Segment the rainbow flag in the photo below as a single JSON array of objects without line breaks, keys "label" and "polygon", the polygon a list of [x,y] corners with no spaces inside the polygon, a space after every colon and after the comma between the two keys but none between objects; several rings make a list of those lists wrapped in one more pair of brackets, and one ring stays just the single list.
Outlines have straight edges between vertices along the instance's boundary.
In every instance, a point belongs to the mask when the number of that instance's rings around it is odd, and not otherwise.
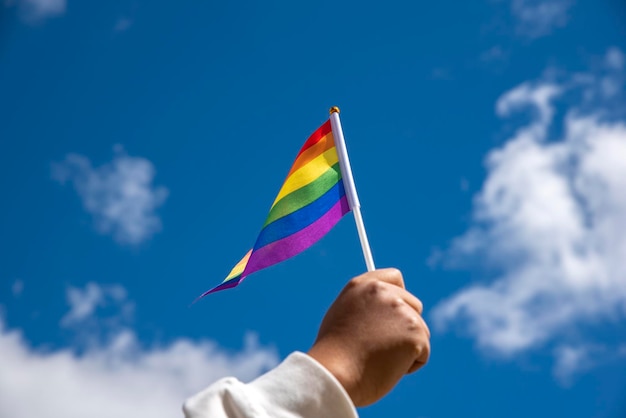
[{"label": "rainbow flag", "polygon": [[332,132],[330,119],[310,136],[301,149],[284,183],[271,207],[267,218],[253,248],[239,261],[221,284],[202,294],[200,298],[217,291],[235,287],[251,274],[301,253],[322,238],[350,210],[345,191],[336,147]]}]

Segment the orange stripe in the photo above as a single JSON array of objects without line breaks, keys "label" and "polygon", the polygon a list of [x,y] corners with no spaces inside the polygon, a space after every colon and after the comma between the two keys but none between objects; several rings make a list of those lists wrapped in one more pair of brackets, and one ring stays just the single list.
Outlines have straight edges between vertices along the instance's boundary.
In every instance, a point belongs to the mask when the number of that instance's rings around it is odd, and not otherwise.
[{"label": "orange stripe", "polygon": [[334,140],[332,132],[328,132],[325,136],[320,139],[316,144],[310,147],[303,152],[301,152],[292,166],[287,176],[288,177],[294,172],[308,163],[318,156],[322,154],[326,151],[334,146]]},{"label": "orange stripe", "polygon": [[307,140],[300,150],[296,158],[296,159],[310,147],[314,145],[324,137],[331,131],[331,127],[330,120],[328,120],[313,133]]}]

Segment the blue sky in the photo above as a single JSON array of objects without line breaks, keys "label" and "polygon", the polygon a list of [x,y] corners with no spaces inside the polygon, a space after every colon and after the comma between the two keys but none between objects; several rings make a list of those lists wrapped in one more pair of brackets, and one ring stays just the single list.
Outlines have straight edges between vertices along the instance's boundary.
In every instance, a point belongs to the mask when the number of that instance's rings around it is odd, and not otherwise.
[{"label": "blue sky", "polygon": [[16,0],[0,4],[0,190],[4,197],[0,217],[0,415],[21,418],[44,415],[52,417],[177,416],[184,398],[226,374],[250,380],[293,351],[309,349],[324,312],[348,279],[366,270],[351,215],[306,253],[248,278],[240,288],[215,294],[190,307],[195,296],[219,282],[253,243],[282,181],[304,139],[328,118],[328,107],[338,105],[376,264],[401,268],[408,288],[425,303],[425,317],[433,330],[431,362],[419,373],[406,377],[384,401],[359,411],[362,417],[520,417],[524,416],[621,417],[626,413],[626,268],[626,194],[626,7],[621,0],[507,0],[416,2],[261,3],[128,1]]}]

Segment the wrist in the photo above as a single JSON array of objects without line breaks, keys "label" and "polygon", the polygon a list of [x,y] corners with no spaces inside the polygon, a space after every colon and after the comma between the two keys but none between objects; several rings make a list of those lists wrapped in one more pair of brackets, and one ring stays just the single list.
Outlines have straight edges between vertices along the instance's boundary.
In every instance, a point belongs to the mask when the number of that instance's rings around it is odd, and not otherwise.
[{"label": "wrist", "polygon": [[351,399],[354,405],[361,406],[358,392],[360,371],[356,364],[354,356],[349,354],[348,350],[343,349],[336,344],[317,341],[309,351],[308,355],[314,359],[336,378]]}]

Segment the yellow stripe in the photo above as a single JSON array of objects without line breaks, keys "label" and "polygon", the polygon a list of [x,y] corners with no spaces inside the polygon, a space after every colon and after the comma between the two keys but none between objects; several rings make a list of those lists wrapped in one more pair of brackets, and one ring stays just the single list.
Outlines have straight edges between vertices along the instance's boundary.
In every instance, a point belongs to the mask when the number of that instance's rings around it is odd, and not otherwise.
[{"label": "yellow stripe", "polygon": [[338,157],[335,146],[312,160],[308,163],[288,176],[273,204],[272,207],[285,196],[298,189],[305,186],[315,180],[331,167],[338,162]]},{"label": "yellow stripe", "polygon": [[233,278],[242,274],[247,264],[252,252],[252,250],[250,250],[235,266],[231,271],[224,281],[225,282]]},{"label": "yellow stripe", "polygon": [[332,132],[328,132],[325,136],[320,139],[317,143],[307,149],[301,154],[298,157],[294,163],[287,177],[297,170],[305,165],[316,157],[320,154],[331,148],[335,146],[333,137]]}]

